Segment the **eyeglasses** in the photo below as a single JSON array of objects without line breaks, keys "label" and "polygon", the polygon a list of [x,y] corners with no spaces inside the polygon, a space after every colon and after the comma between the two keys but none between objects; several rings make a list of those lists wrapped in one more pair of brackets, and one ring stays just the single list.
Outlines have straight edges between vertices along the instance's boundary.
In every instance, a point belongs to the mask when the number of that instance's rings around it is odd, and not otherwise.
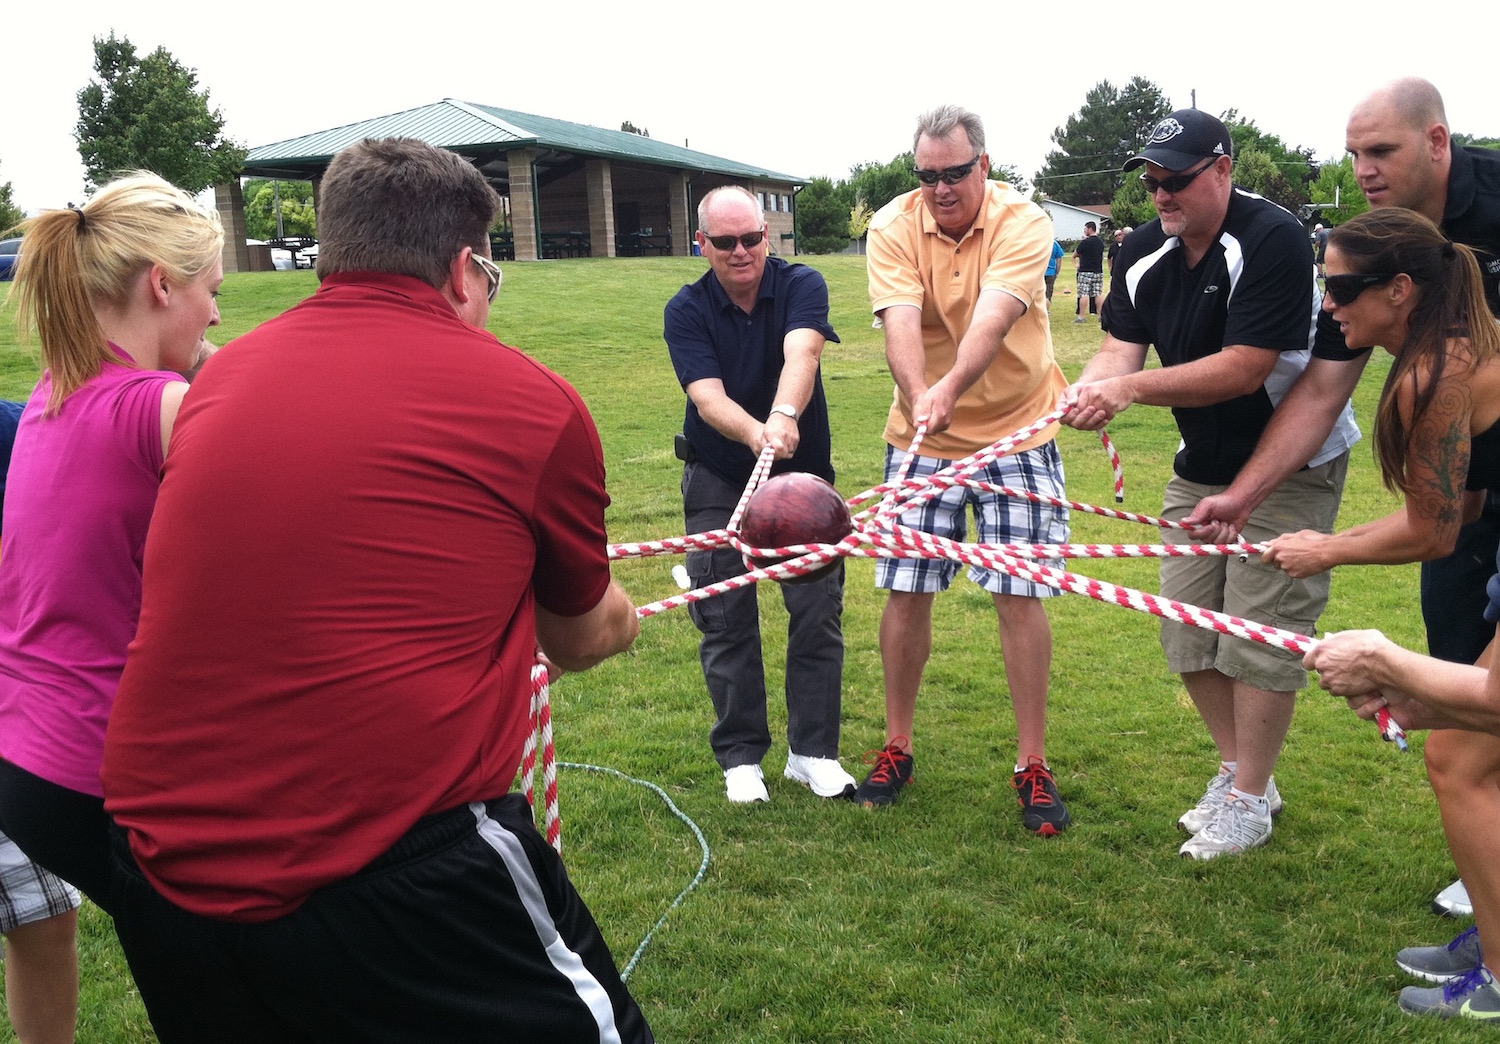
[{"label": "eyeglasses", "polygon": [[1190,173],[1184,174],[1180,173],[1161,179],[1155,178],[1145,173],[1140,174],[1140,179],[1149,194],[1153,195],[1159,190],[1172,194],[1181,192],[1203,173],[1215,165],[1216,160],[1211,160],[1208,164]]},{"label": "eyeglasses", "polygon": [[976,155],[972,160],[966,163],[949,167],[941,170],[928,170],[920,168],[913,168],[913,173],[923,185],[935,185],[939,180],[948,185],[956,185],[970,175],[980,156]]},{"label": "eyeglasses", "polygon": [[502,272],[493,261],[476,253],[471,253],[471,258],[484,274],[488,282],[488,302],[493,303],[499,291],[502,281]]},{"label": "eyeglasses", "polygon": [[1328,275],[1325,279],[1325,289],[1336,305],[1347,306],[1354,302],[1365,290],[1388,283],[1395,278],[1398,273],[1351,273],[1338,275]]},{"label": "eyeglasses", "polygon": [[738,244],[748,250],[753,249],[761,243],[765,236],[764,225],[760,230],[739,235],[705,236],[706,240],[719,250],[727,252],[732,252]]}]

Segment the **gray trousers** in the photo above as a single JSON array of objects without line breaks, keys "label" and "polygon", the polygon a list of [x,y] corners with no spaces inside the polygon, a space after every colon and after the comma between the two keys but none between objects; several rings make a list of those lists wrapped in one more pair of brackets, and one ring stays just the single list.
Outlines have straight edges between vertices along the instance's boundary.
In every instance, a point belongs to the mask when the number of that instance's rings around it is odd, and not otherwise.
[{"label": "gray trousers", "polygon": [[[771,745],[767,716],[767,699],[756,585],[689,605],[690,616],[701,633],[700,660],[717,719],[711,734],[711,746],[722,769],[760,762]],[[785,672],[789,747],[800,756],[838,758],[844,647],[841,626],[845,569],[842,560],[830,576],[808,584],[778,584],[790,618]],[[698,463],[684,466],[682,489],[687,533],[696,533],[725,527],[742,493]],[[748,571],[738,550],[726,548],[688,553],[686,567],[695,589]]]}]

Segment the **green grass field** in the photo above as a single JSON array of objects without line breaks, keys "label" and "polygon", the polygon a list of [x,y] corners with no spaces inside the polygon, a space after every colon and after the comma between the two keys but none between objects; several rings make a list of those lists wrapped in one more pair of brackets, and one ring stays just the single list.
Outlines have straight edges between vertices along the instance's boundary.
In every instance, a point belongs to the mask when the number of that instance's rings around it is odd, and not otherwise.
[{"label": "green grass field", "polygon": [[[630,983],[662,1041],[1107,1041],[1465,1039],[1472,1029],[1409,1019],[1396,1009],[1396,948],[1447,939],[1458,929],[1428,913],[1427,902],[1453,875],[1423,770],[1419,736],[1405,756],[1315,687],[1303,692],[1277,779],[1287,803],[1270,846],[1240,858],[1199,865],[1179,858],[1176,820],[1217,768],[1213,748],[1178,680],[1165,671],[1152,618],[1071,596],[1048,602],[1056,637],[1048,752],[1075,824],[1061,839],[1039,840],[1022,830],[1010,781],[1014,731],[989,597],[963,579],[936,604],[934,652],[917,712],[918,780],[895,807],[875,813],[820,799],[780,778],[784,740],[766,758],[771,804],[730,808],[706,738],[713,716],[696,661],[696,632],[683,611],[647,621],[633,651],[553,689],[559,759],[614,767],[660,784],[703,829],[715,854],[706,880],[659,932]],[[608,459],[612,540],[680,535],[679,467],[670,450],[684,406],[661,339],[661,306],[704,262],[678,258],[509,264],[490,328],[574,381],[596,417]],[[566,860],[621,964],[699,864],[697,842],[651,793],[617,780],[565,769],[559,776]],[[848,496],[879,481],[882,427],[892,391],[879,332],[870,328],[862,257],[811,258],[828,277],[840,343],[823,356],[840,489]],[[844,764],[861,777],[860,755],[883,742],[883,700],[872,562],[850,561],[843,736]],[[86,910],[80,1041],[154,1040],[106,918]],[[1422,643],[1415,567],[1339,569],[1323,627],[1377,626],[1414,648]],[[1154,514],[1178,438],[1167,411],[1135,407],[1111,428],[1126,465],[1127,508]],[[222,340],[243,332],[315,290],[310,273],[232,275],[224,284]],[[1108,464],[1096,438],[1066,430],[1060,438],[1074,499],[1112,504]],[[1064,265],[1052,324],[1059,360],[1071,378],[1098,346],[1098,325],[1072,325],[1071,266]],[[1356,451],[1341,526],[1391,511],[1364,443]],[[24,398],[37,373],[7,314],[0,325],[0,395]],[[616,572],[639,603],[675,592],[669,558],[619,564]],[[762,597],[770,685],[779,688],[786,615],[772,589]],[[1080,562],[1079,572],[1155,591],[1152,561]],[[1152,542],[1152,530],[1078,514],[1074,540]],[[1385,363],[1374,363],[1356,403],[1367,427]],[[772,733],[784,732],[785,708],[772,697]]]}]

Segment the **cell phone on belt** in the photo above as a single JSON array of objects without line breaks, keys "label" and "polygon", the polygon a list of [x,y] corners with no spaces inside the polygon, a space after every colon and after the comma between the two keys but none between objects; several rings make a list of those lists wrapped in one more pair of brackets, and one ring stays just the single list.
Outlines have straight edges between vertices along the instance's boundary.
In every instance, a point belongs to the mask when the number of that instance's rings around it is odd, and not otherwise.
[{"label": "cell phone on belt", "polygon": [[684,434],[678,432],[674,437],[674,454],[676,458],[686,463],[693,463],[696,459],[696,453],[694,447]]}]

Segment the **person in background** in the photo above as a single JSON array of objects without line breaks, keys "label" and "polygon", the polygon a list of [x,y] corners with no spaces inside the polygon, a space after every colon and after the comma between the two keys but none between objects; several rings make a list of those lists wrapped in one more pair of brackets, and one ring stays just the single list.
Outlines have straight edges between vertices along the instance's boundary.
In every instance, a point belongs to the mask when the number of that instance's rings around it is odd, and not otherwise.
[{"label": "person in background", "polygon": [[1085,323],[1084,304],[1087,299],[1089,315],[1097,315],[1103,288],[1103,268],[1105,249],[1103,241],[1097,234],[1096,222],[1085,222],[1084,236],[1075,249],[1074,255],[1077,269],[1077,301],[1075,323]]}]

